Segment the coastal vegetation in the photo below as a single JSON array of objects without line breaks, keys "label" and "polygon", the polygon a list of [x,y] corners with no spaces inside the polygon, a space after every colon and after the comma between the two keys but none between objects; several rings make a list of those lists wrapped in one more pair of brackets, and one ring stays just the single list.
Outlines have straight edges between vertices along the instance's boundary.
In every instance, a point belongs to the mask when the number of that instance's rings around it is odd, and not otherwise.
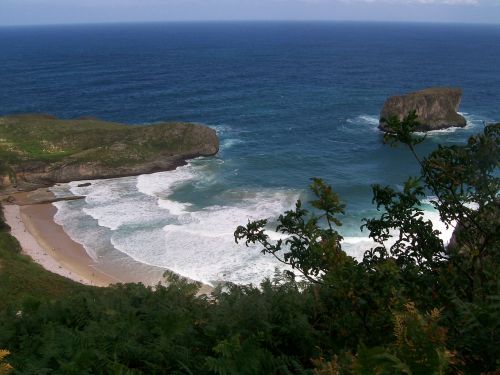
[{"label": "coastal vegetation", "polygon": [[40,265],[32,261],[28,256],[21,254],[21,247],[15,238],[9,234],[9,227],[5,224],[0,214],[0,311],[5,310],[9,304],[19,305],[23,301],[30,298],[38,300],[53,300],[58,298],[80,290],[86,290],[87,287],[60,276],[47,271]]},{"label": "coastal vegetation", "polygon": [[6,357],[11,353],[6,350],[0,350],[0,375],[5,375],[9,373],[12,369],[12,366],[7,362],[6,361]]},{"label": "coastal vegetation", "polygon": [[[485,374],[500,370],[500,282],[498,278],[500,262],[499,163],[500,124],[492,124],[460,146],[441,146],[425,158],[418,156],[418,144],[424,140],[411,132],[419,125],[414,112],[401,121],[396,118],[388,119],[385,139],[390,145],[407,147],[421,167],[421,176],[408,178],[401,190],[385,186],[373,186],[374,203],[380,211],[379,217],[365,219],[363,227],[377,244],[358,261],[342,250],[342,237],[338,231],[345,208],[339,196],[321,179],[313,179],[311,187],[314,198],[309,205],[297,201],[296,208],[280,215],[276,230],[287,238],[274,243],[266,234],[268,222],[264,219],[236,228],[235,241],[261,244],[263,256],[275,256],[297,271],[280,274],[258,286],[231,284],[219,287],[210,295],[197,296],[198,286],[169,273],[167,286],[147,287],[140,284],[115,285],[108,288],[94,288],[63,281],[58,276],[45,286],[47,295],[23,281],[31,271],[35,278],[47,277],[40,268],[27,269],[16,242],[3,227],[0,236],[0,282],[2,286],[0,317],[0,347],[10,351],[9,361],[14,373],[31,374],[389,374]],[[429,195],[435,196],[432,201],[443,222],[456,228],[451,244],[445,245],[430,221],[424,218],[421,203]],[[3,276],[8,265],[12,279]],[[15,294],[2,290],[17,287]]]}]

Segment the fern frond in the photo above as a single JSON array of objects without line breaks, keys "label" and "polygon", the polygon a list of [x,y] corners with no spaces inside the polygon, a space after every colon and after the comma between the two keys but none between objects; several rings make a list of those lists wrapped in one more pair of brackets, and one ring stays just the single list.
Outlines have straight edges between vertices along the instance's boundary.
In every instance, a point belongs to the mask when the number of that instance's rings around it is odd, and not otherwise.
[{"label": "fern frond", "polygon": [[10,373],[13,369],[13,368],[10,364],[5,362],[5,358],[11,353],[8,350],[0,349],[0,375],[6,375]]}]

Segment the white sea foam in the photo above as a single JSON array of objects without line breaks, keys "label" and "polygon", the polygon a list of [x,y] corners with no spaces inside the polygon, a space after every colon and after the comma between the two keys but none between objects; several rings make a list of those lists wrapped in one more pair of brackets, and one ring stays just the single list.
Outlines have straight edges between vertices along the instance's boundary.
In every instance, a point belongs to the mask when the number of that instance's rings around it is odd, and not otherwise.
[{"label": "white sea foam", "polygon": [[[212,284],[219,281],[258,284],[263,278],[272,276],[276,268],[283,270],[284,266],[269,255],[262,255],[258,246],[246,248],[243,244],[235,245],[233,233],[236,227],[249,221],[264,218],[275,218],[284,211],[292,208],[299,195],[296,191],[281,189],[234,190],[225,192],[224,197],[229,197],[227,205],[214,205],[200,208],[188,203],[177,202],[170,197],[178,186],[188,183],[194,183],[205,177],[204,166],[189,164],[174,171],[123,179],[92,181],[90,186],[80,187],[75,183],[59,187],[60,194],[67,194],[64,189],[70,190],[75,194],[86,194],[86,201],[58,202],[54,205],[59,209],[54,220],[63,225],[71,237],[84,245],[91,257],[97,259],[110,248],[108,243],[121,252],[142,263],[163,267],[190,278]],[[361,261],[365,251],[377,244],[361,232],[359,237],[353,236],[344,238],[343,247],[348,253]],[[442,232],[442,238],[447,244],[454,228],[446,228],[428,200],[425,204],[425,217],[430,219],[436,228]],[[269,230],[270,240],[277,240],[285,236]],[[95,219],[100,227],[91,226],[85,217]]]},{"label": "white sea foam", "polygon": [[488,119],[484,117],[475,115],[476,114],[472,114],[465,112],[457,112],[465,118],[467,122],[466,129],[482,127],[485,124],[483,123],[487,123],[491,122],[491,119]]},{"label": "white sea foam", "polygon": [[379,123],[379,119],[378,116],[374,115],[360,115],[359,118],[359,120],[368,124],[375,125],[377,125],[377,127]]},{"label": "white sea foam", "polygon": [[342,242],[342,247],[345,252],[359,261],[363,259],[364,252],[369,249],[377,245],[373,240],[368,237],[364,237],[360,236],[361,237],[344,237],[344,240]]},{"label": "white sea foam", "polygon": [[451,127],[443,129],[434,130],[430,130],[425,132],[414,132],[414,134],[421,136],[425,136],[429,137],[436,136],[444,134],[454,133],[458,131],[458,132],[470,129],[472,127],[469,123],[466,127]]},{"label": "white sea foam", "polygon": [[192,164],[193,163],[187,163],[189,164],[179,167],[173,171],[162,172],[151,174],[138,176],[136,186],[139,192],[150,196],[157,197],[158,194],[165,195],[171,194],[175,189],[177,187],[189,181],[193,180],[197,176]]},{"label": "white sea foam", "polygon": [[[423,206],[424,219],[432,221],[433,229],[440,231],[439,237],[443,242],[445,246],[448,244],[451,238],[455,227],[454,223],[448,226],[440,219],[439,213],[431,204],[432,197],[422,200]],[[362,260],[365,251],[380,245],[367,236],[363,236],[361,231],[359,236],[345,237],[342,243],[343,249],[350,255],[358,260]],[[395,243],[396,239],[393,237],[383,244],[388,248],[389,248]],[[392,233],[396,236],[396,231]]]},{"label": "white sea foam", "polygon": [[[379,122],[379,116],[375,115],[362,114],[352,118],[345,120],[349,123],[353,124],[378,126]],[[465,112],[457,112],[461,115],[466,119],[467,123],[465,129],[469,129],[473,127],[481,126],[485,121],[488,122],[488,120],[484,118]],[[452,132],[465,128],[453,127],[451,128],[432,131],[428,133],[441,133]]]},{"label": "white sea foam", "polygon": [[167,210],[173,215],[179,216],[185,214],[187,210],[191,205],[190,203],[184,203],[178,202],[171,200],[159,200],[158,205],[162,208]]},{"label": "white sea foam", "polygon": [[[462,131],[466,131],[482,127],[485,122],[487,123],[491,121],[482,117],[477,116],[466,112],[457,112],[461,115],[467,120],[467,124],[464,128],[458,127],[452,127],[444,129],[434,130],[426,132],[417,132],[414,134],[421,135],[426,135],[429,137],[438,136],[444,134],[453,133]],[[374,130],[378,130],[379,117],[375,115],[362,114],[353,118],[347,119],[346,122],[352,124],[369,126]]]},{"label": "white sea foam", "polygon": [[219,136],[232,131],[233,129],[228,125],[212,125],[211,128],[213,128]]},{"label": "white sea foam", "polygon": [[[219,281],[257,284],[265,277],[272,277],[276,268],[283,270],[284,266],[269,255],[263,257],[258,246],[246,247],[242,244],[235,244],[233,234],[237,226],[243,225],[249,221],[264,218],[275,218],[284,211],[292,208],[299,195],[296,191],[280,189],[232,190],[224,192],[228,205],[214,205],[200,208],[188,203],[178,202],[170,197],[181,184],[196,183],[207,177],[206,165],[189,164],[172,171],[130,178],[94,181],[88,187],[78,187],[76,183],[58,187],[60,194],[67,194],[69,189],[75,194],[86,194],[86,201],[59,202],[55,204],[58,209],[55,220],[62,225],[76,241],[83,244],[92,258],[97,259],[107,250],[105,241],[135,260],[143,263],[166,268],[190,278],[212,284]],[[342,248],[360,261],[365,251],[376,245],[365,233],[358,236],[345,237]],[[447,228],[439,219],[438,214],[428,200],[424,202],[425,216],[433,222],[435,228],[442,232],[441,238],[447,243],[453,231],[452,227]],[[99,225],[98,229],[86,223],[84,217],[93,218]],[[270,239],[275,241],[285,236],[269,230]]]},{"label": "white sea foam", "polygon": [[239,139],[235,138],[228,138],[230,139],[225,139],[221,142],[221,146],[222,150],[226,150],[230,148],[243,143],[243,141]]},{"label": "white sea foam", "polygon": [[352,118],[345,120],[349,123],[356,124],[365,124],[378,125],[378,117],[370,115],[360,115],[353,118]]},{"label": "white sea foam", "polygon": [[379,117],[375,115],[374,115],[363,114],[350,119],[345,120],[349,123],[361,125],[367,125],[378,126],[379,122]]},{"label": "white sea foam", "polygon": [[[113,245],[133,258],[141,262],[167,268],[184,276],[208,283],[219,281],[228,281],[242,283],[257,283],[267,276],[272,276],[276,267],[283,268],[274,258],[262,256],[259,248],[235,244],[233,234],[237,226],[247,222],[265,217],[275,217],[285,210],[291,208],[298,196],[292,191],[261,191],[256,193],[251,193],[239,204],[231,206],[212,206],[196,211],[179,210],[179,216],[176,221],[163,227],[163,239],[157,231],[147,234],[148,238],[144,244],[145,234],[139,231],[113,236]],[[160,205],[170,207],[172,202],[161,198]],[[273,237],[277,239],[278,235],[274,233]]]},{"label": "white sea foam", "polygon": [[136,189],[137,179],[133,177],[124,178],[92,181],[90,186],[82,187],[78,187],[77,183],[70,183],[70,190],[76,195],[85,195],[85,206],[81,208],[82,212],[96,220],[100,226],[108,228],[112,230],[116,230],[123,226],[131,226],[152,225],[157,222],[162,222],[166,216],[158,211],[156,201],[147,196],[138,194]]},{"label": "white sea foam", "polygon": [[57,208],[57,212],[54,217],[54,221],[63,227],[66,233],[76,242],[82,245],[90,257],[96,261],[98,260],[102,251],[107,248],[108,240],[106,237],[106,228],[95,226],[91,226],[93,230],[89,230],[89,224],[88,220],[85,220],[86,215],[79,209],[75,209],[75,205],[80,203],[76,201],[59,201],[52,204]]},{"label": "white sea foam", "polygon": [[242,139],[238,138],[238,135],[243,132],[241,130],[235,131],[231,126],[227,125],[215,125],[211,126],[216,132],[219,137],[220,141],[220,151],[223,152],[233,147],[243,143]]},{"label": "white sea foam", "polygon": [[449,243],[456,225],[455,223],[451,223],[451,225],[446,225],[441,219],[439,213],[432,205],[431,200],[435,198],[431,197],[422,201],[423,205],[424,218],[431,221],[434,229],[439,230],[440,234],[439,236],[443,241],[446,246]]},{"label": "white sea foam", "polygon": [[167,217],[165,213],[160,212],[154,202],[138,198],[139,199],[127,200],[118,203],[96,206],[89,208],[84,208],[82,211],[98,221],[99,225],[114,230],[127,226],[128,227],[153,225],[158,222],[162,222]]},{"label": "white sea foam", "polygon": [[452,133],[468,131],[479,129],[483,126],[484,122],[488,122],[487,119],[480,117],[464,112],[457,112],[465,118],[467,123],[465,127],[452,127],[444,129],[434,130],[429,131],[425,132],[416,132],[414,133],[421,136],[425,135],[429,137],[444,135]]},{"label": "white sea foam", "polygon": [[[59,194],[86,195],[85,201],[57,202],[58,211],[55,221],[65,224],[65,230],[78,242],[82,243],[93,258],[98,259],[112,249],[111,244],[117,250],[142,263],[166,268],[187,277],[209,283],[224,281],[258,284],[263,278],[272,276],[276,268],[283,269],[283,265],[270,256],[263,256],[257,246],[247,248],[242,244],[237,245],[234,241],[234,232],[238,225],[244,225],[250,220],[276,217],[285,210],[292,208],[299,194],[295,191],[282,189],[237,189],[222,192],[219,201],[227,202],[223,205],[196,206],[190,203],[176,201],[172,196],[180,188],[187,184],[202,192],[214,182],[214,171],[221,162],[216,159],[199,159],[172,171],[126,178],[90,181],[91,186],[80,186],[83,182],[75,182],[58,187]],[[283,237],[277,233],[268,232],[273,241]]]},{"label": "white sea foam", "polygon": [[363,114],[346,120],[347,125],[343,125],[339,128],[349,133],[359,132],[359,127],[362,127],[367,130],[374,132],[379,132],[378,126],[379,124],[379,117],[376,115]]},{"label": "white sea foam", "polygon": [[459,127],[452,127],[448,128],[435,130],[423,131],[415,132],[414,134],[421,136],[429,136],[443,134],[454,133],[458,131],[463,131],[466,127],[463,128]]}]

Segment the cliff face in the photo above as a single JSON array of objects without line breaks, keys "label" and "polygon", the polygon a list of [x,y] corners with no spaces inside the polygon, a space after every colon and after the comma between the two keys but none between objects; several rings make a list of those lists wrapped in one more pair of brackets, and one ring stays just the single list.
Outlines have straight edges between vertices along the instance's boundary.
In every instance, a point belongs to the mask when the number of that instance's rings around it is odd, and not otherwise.
[{"label": "cliff face", "polygon": [[68,120],[60,120],[47,116],[25,115],[0,118],[0,157],[7,166],[8,174],[4,172],[0,181],[0,186],[7,190],[28,189],[52,185],[56,183],[90,179],[109,178],[136,175],[173,169],[192,157],[216,155],[219,148],[219,142],[215,131],[205,126],[186,123],[168,123],[146,126],[136,126],[116,124],[92,119]]},{"label": "cliff face", "polygon": [[415,130],[422,131],[437,130],[452,127],[463,127],[467,124],[465,118],[457,113],[460,104],[462,92],[457,88],[430,88],[404,95],[398,96],[393,96],[387,99],[381,111],[379,128],[385,131],[385,123],[383,119],[387,119],[392,116],[396,116],[401,120],[412,110],[416,109],[420,126]]}]

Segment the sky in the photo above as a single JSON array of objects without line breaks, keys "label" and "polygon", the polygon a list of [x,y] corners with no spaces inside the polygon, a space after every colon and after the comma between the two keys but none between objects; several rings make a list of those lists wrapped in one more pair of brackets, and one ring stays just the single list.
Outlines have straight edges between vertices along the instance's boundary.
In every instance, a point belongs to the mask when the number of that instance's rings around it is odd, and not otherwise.
[{"label": "sky", "polygon": [[207,21],[228,20],[336,20],[418,22],[500,23],[500,0],[0,0],[0,26],[17,25],[92,23],[123,22],[192,21],[201,20]]}]

